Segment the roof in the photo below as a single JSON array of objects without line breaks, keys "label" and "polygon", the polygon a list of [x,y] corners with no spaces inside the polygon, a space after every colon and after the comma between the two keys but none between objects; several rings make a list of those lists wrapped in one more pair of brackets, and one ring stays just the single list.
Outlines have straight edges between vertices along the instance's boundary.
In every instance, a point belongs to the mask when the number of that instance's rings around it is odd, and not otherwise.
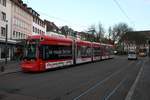
[{"label": "roof", "polygon": [[69,38],[56,37],[45,35],[35,35],[31,36],[27,39],[44,39],[46,41],[61,41],[64,42],[62,41],[67,42],[72,42],[73,40]]},{"label": "roof", "polygon": [[30,13],[28,9],[27,4],[23,3],[23,1],[21,0],[9,0],[13,2],[23,10],[29,14],[32,15],[32,13]]},{"label": "roof", "polygon": [[54,22],[51,22],[47,20],[44,20],[45,23],[47,27],[47,31],[50,31],[54,29],[59,30],[58,26],[56,26]]},{"label": "roof", "polygon": [[126,33],[136,33],[134,34],[139,33],[144,34],[146,37],[150,39],[150,30],[144,30],[146,31],[142,30],[144,31],[130,31]]},{"label": "roof", "polygon": [[91,46],[92,43],[88,41],[79,40],[75,41],[80,45],[89,46]]}]

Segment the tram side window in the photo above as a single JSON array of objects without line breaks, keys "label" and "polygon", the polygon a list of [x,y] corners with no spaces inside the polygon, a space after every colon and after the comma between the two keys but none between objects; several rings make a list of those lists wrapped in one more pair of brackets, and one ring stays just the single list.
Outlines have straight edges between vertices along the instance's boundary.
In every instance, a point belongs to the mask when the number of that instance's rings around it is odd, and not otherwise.
[{"label": "tram side window", "polygon": [[44,50],[42,54],[44,59],[47,60],[51,60],[54,59],[52,60],[56,59],[54,60],[61,59],[68,59],[72,58],[72,47],[70,46],[60,46],[52,45],[54,46],[50,45],[52,46],[43,46],[43,50]]},{"label": "tram side window", "polygon": [[113,53],[113,48],[111,47],[107,47],[107,51],[111,56]]},{"label": "tram side window", "polygon": [[94,56],[100,56],[101,51],[100,48],[94,48]]},{"label": "tram side window", "polygon": [[114,50],[111,46],[110,50],[110,54],[113,55],[114,54]]},{"label": "tram side window", "polygon": [[107,47],[103,46],[101,48],[102,52],[101,55],[105,55],[107,51],[106,52],[106,48]]},{"label": "tram side window", "polygon": [[80,57],[90,57],[91,56],[91,52],[92,52],[90,47],[82,46],[78,46],[77,52],[77,56]]}]

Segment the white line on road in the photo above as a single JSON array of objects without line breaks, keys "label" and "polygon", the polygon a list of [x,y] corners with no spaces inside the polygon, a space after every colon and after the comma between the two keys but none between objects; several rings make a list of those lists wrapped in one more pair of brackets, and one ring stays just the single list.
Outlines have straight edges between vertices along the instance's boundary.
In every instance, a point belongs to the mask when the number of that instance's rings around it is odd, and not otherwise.
[{"label": "white line on road", "polygon": [[[79,100],[79,98],[83,96],[97,87],[103,83],[108,80],[113,76],[119,73],[127,67],[123,68],[112,74],[104,79],[93,86],[85,91],[85,92],[82,93],[78,96],[73,99],[74,100]],[[128,64],[130,64],[134,63],[132,62],[130,63]]]},{"label": "white line on road", "polygon": [[123,83],[125,81],[125,77],[113,90],[113,91],[109,93],[110,94],[106,96],[104,100],[108,100],[116,91]]},{"label": "white line on road", "polygon": [[[113,90],[110,94],[109,92],[109,95],[106,96],[104,100],[108,100],[116,91],[123,83],[125,81],[125,77]],[[138,65],[143,61],[137,61],[139,62],[135,65]]]},{"label": "white line on road", "polygon": [[135,81],[134,82],[127,95],[125,99],[126,100],[131,100],[131,98],[135,90],[137,84],[143,71],[143,68],[145,67],[143,67],[145,63],[145,61],[144,61],[137,76]]}]

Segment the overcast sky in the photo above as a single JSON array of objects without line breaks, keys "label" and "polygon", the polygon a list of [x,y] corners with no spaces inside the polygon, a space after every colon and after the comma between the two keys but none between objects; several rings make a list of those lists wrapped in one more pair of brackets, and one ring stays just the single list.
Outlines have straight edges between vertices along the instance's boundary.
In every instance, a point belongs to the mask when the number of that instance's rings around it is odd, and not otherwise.
[{"label": "overcast sky", "polygon": [[[42,19],[47,19],[53,22],[58,26],[67,25],[77,31],[82,31],[86,30],[89,26],[93,24],[98,24],[100,21],[106,30],[108,27],[118,23],[120,22],[124,22],[128,24],[128,25],[132,27],[136,30],[150,30],[150,0],[22,0],[26,3],[40,14]],[[123,10],[124,11],[121,10],[115,2],[115,1],[119,1],[118,2]]]}]

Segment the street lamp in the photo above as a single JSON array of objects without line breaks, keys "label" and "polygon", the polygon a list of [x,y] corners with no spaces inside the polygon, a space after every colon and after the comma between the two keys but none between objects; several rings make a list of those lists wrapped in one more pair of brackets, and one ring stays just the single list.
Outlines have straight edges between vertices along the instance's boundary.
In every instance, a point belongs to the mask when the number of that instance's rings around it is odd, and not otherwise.
[{"label": "street lamp", "polygon": [[7,49],[8,45],[7,47],[8,39],[8,23],[7,25],[8,21],[9,20],[5,20],[6,24],[6,28],[5,35],[6,35],[5,40],[5,64],[7,64],[7,60],[8,48]]}]

